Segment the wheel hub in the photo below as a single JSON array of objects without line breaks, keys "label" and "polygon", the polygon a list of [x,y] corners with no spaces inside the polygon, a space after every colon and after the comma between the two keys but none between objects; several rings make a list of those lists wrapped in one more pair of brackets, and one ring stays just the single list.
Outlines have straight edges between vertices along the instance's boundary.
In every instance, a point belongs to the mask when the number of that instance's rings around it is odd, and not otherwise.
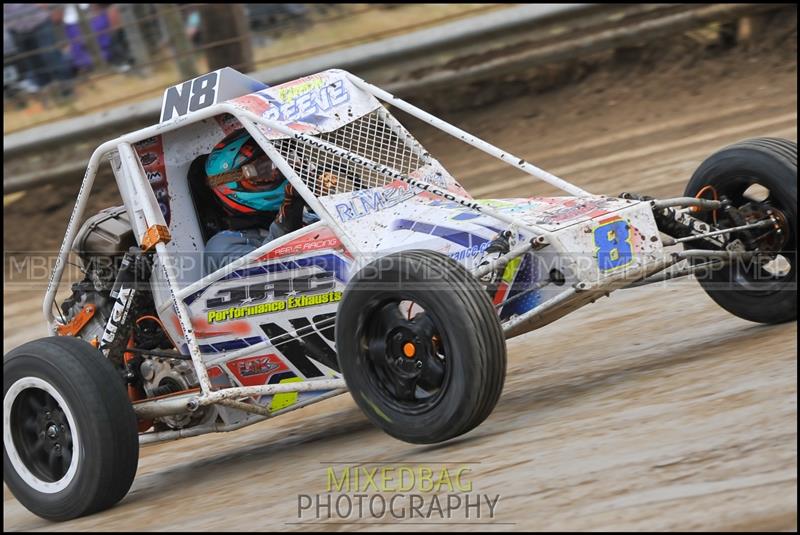
[{"label": "wheel hub", "polygon": [[418,330],[412,323],[408,326],[400,327],[390,332],[387,338],[387,358],[393,366],[394,370],[405,378],[414,377],[418,376],[423,366],[423,361],[426,357],[422,340],[419,335]]},{"label": "wheel hub", "polygon": [[423,312],[411,318],[407,318],[405,312],[401,313],[398,308],[399,302],[390,302],[378,307],[368,329],[370,338],[367,344],[370,359],[375,368],[376,376],[382,387],[392,399],[403,402],[418,404],[424,400],[431,400],[444,384],[445,362],[436,350],[434,339],[436,335],[434,324],[429,316]]},{"label": "wheel hub", "polygon": [[65,412],[53,397],[38,389],[28,389],[14,402],[18,409],[14,412],[15,424],[23,430],[16,438],[17,448],[24,464],[40,479],[51,482],[60,480],[68,470],[73,451],[73,440]]},{"label": "wheel hub", "polygon": [[767,219],[771,219],[773,223],[773,227],[768,227],[768,231],[759,236],[755,236],[754,244],[765,252],[776,252],[782,249],[789,237],[789,226],[788,221],[784,213],[779,209],[767,204],[757,203],[748,203],[739,209],[746,223],[752,223]]}]

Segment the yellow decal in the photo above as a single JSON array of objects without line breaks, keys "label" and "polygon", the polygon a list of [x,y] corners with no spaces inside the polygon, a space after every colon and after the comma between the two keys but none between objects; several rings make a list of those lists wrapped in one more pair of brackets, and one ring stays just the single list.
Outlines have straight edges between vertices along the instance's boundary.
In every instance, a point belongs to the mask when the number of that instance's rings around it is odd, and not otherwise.
[{"label": "yellow decal", "polygon": [[521,263],[522,257],[516,257],[508,263],[504,271],[502,279],[506,283],[510,284],[512,283],[518,267]]},{"label": "yellow decal", "polygon": [[[285,393],[280,393],[274,395],[269,406],[270,413],[287,407],[296,403],[298,396],[298,392],[289,392]],[[279,384],[302,382],[301,377],[294,377],[281,380]]]},{"label": "yellow decal", "polygon": [[296,297],[290,297],[285,300],[238,307],[231,307],[221,310],[209,310],[207,313],[207,320],[209,324],[216,322],[226,321],[274,312],[278,312],[290,309],[295,309],[332,303],[340,301],[342,297],[342,292],[338,291],[330,291],[326,293],[314,295],[307,295]]},{"label": "yellow decal", "polygon": [[292,101],[300,95],[323,86],[325,81],[321,78],[314,78],[314,79],[291,86],[290,87],[282,88],[278,91],[278,100],[284,104]]}]

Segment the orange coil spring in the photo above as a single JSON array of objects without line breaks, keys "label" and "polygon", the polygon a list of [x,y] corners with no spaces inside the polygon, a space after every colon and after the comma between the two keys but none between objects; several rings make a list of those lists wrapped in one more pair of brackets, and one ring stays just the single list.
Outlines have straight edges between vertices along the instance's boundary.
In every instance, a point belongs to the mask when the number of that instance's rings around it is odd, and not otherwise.
[{"label": "orange coil spring", "polygon": [[[713,200],[718,201],[718,195],[714,187],[710,185],[706,185],[699,190],[695,197],[696,198],[700,199],[705,192],[709,190],[712,192]],[[717,225],[717,209],[712,210],[712,216],[714,224]],[[697,212],[701,209],[698,207],[692,207],[691,210],[693,212]]]}]

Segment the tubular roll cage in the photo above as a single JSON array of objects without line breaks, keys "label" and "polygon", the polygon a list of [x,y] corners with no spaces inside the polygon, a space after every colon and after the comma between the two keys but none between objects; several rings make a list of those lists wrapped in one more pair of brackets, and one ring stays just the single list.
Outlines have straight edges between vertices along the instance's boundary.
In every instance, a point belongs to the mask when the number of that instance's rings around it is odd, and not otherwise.
[{"label": "tubular roll cage", "polygon": [[[547,245],[553,232],[539,226],[523,223],[472,200],[438,188],[315,137],[300,133],[278,122],[266,119],[226,101],[172,120],[127,134],[102,144],[92,154],[49,283],[43,306],[45,318],[54,335],[59,325],[55,320],[52,309],[71,247],[88,200],[102,157],[116,151],[121,161],[122,174],[116,178],[127,208],[143,219],[146,228],[168,227],[132,144],[226,113],[238,119],[313,210],[320,216],[321,221],[307,227],[329,225],[358,262],[364,259],[335,218],[331,216],[302,180],[258,127],[263,126],[334,155],[347,159],[395,180],[400,180],[508,224],[524,228],[534,234],[534,238],[474,272],[478,277],[502,266],[517,257]],[[294,238],[290,233],[259,247],[248,254],[183,288],[178,287],[176,269],[170,261],[165,242],[159,240],[154,246],[184,335],[201,391],[178,393],[162,398],[136,402],[133,407],[140,418],[150,418],[194,411],[201,407],[216,404],[238,409],[267,418],[346,391],[345,379],[326,379],[283,384],[213,389],[206,368],[220,358],[203,360],[184,298],[244,266],[270,250]],[[679,261],[680,254],[671,254],[652,261],[634,261],[627,269],[591,282],[580,282],[524,314],[508,320],[502,325],[507,338],[528,331],[530,326],[547,323],[611,291],[658,272]],[[575,196],[591,196],[588,192],[476,137],[430,114],[351,74],[345,74],[354,85],[375,97],[520,170]],[[242,398],[305,391],[330,391],[310,401],[271,413],[263,406],[237,401]],[[254,422],[228,424],[146,434],[145,442],[190,436],[211,431],[228,431]],[[225,360],[273,346],[268,341],[226,354]],[[656,202],[663,204],[705,206],[711,201],[683,198]],[[126,184],[126,170],[132,171]]]}]

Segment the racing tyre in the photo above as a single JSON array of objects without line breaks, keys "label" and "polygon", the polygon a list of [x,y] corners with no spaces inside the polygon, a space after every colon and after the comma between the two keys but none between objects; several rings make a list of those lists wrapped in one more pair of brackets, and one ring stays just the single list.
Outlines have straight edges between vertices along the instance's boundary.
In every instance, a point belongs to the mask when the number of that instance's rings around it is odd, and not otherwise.
[{"label": "racing tyre", "polygon": [[763,262],[735,262],[719,270],[711,270],[700,279],[700,283],[712,299],[730,313],[747,320],[769,324],[797,320],[797,146],[795,142],[774,138],[755,138],[742,141],[722,149],[706,159],[694,173],[685,190],[685,196],[727,197],[746,219],[737,221],[724,211],[704,212],[699,217],[712,224],[714,215],[718,217],[717,226],[722,228],[735,226],[770,217],[776,222],[774,228],[758,229],[738,237],[750,240],[760,251],[768,253]]},{"label": "racing tyre", "polygon": [[136,418],[121,375],[99,350],[77,338],[56,336],[32,341],[13,350],[4,357],[3,370],[4,392],[4,480],[16,498],[33,513],[49,520],[62,521],[89,514],[111,507],[126,495],[137,470],[139,447]]},{"label": "racing tyre", "polygon": [[502,390],[506,368],[505,338],[496,313],[484,289],[464,267],[443,254],[421,249],[387,255],[368,265],[351,279],[340,303],[336,324],[337,353],[344,378],[355,401],[371,421],[395,438],[412,443],[434,443],[444,441],[467,432],[487,418],[496,404]]}]

